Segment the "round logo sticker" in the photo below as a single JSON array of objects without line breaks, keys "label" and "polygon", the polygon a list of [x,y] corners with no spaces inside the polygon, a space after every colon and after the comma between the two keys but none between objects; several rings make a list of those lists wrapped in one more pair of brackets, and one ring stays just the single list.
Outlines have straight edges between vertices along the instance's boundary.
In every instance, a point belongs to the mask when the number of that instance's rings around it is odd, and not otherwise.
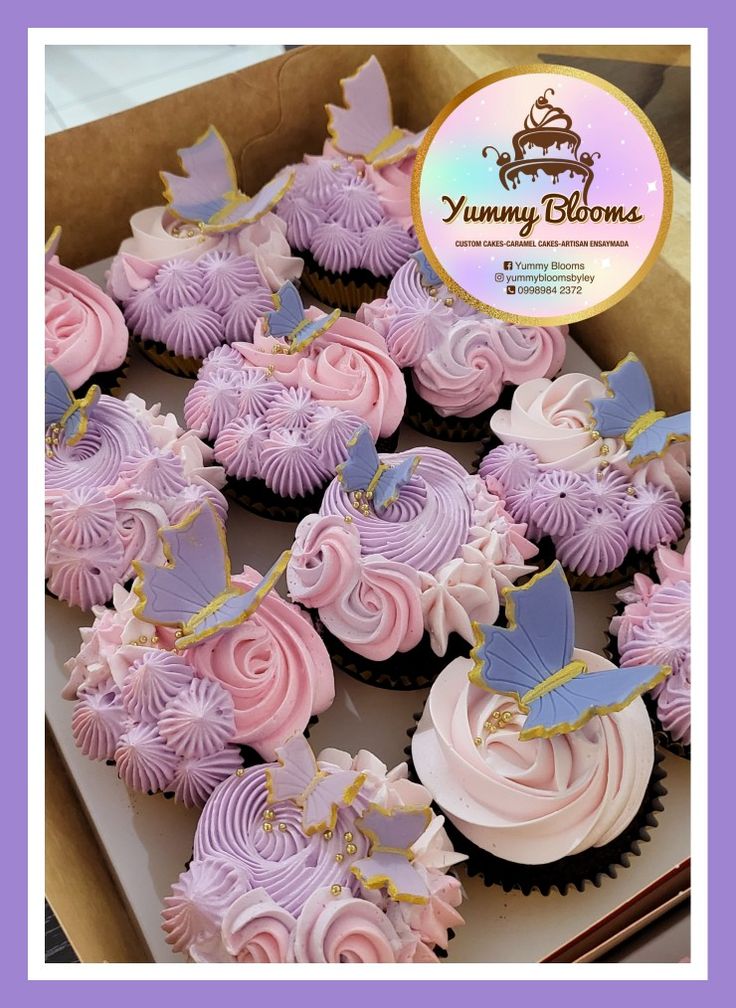
[{"label": "round logo sticker", "polygon": [[621,91],[594,75],[563,66],[536,65],[500,72],[475,83],[455,98],[431,125],[418,153],[412,183],[413,216],[417,234],[431,266],[452,291],[483,311],[510,322],[562,324],[595,315],[619,301],[641,281],[654,262],[664,240],[671,215],[672,199],[671,173],[662,142],[645,114]]}]

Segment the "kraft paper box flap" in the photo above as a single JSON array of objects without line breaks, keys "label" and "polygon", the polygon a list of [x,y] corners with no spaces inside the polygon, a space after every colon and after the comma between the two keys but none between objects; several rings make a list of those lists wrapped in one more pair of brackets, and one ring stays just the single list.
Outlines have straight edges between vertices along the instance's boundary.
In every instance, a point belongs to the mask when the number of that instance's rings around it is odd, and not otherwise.
[{"label": "kraft paper box flap", "polygon": [[[113,255],[129,231],[129,217],[137,210],[162,203],[159,170],[179,170],[175,149],[190,145],[213,121],[235,154],[243,190],[253,192],[285,164],[300,160],[305,152],[319,153],[326,136],[325,103],[340,101],[340,79],[353,73],[373,52],[380,58],[390,84],[396,122],[411,129],[423,128],[456,93],[480,77],[499,69],[505,47],[480,47],[434,46],[308,46],[141,106],[46,138],[46,234],[57,224],[64,226],[62,260],[74,268]],[[689,183],[675,177],[673,221],[662,253],[646,279],[615,307],[574,327],[574,337],[603,368],[610,368],[630,350],[637,352],[647,365],[654,384],[658,408],[674,413],[690,407]],[[519,47],[508,49],[508,66],[518,63]],[[604,50],[587,46],[587,54]]]}]

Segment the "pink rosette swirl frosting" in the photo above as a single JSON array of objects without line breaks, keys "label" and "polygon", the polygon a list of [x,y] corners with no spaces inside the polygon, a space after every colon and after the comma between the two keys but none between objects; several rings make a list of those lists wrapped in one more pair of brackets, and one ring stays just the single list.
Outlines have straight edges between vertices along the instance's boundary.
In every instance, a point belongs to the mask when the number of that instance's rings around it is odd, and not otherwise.
[{"label": "pink rosette swirl frosting", "polygon": [[[291,354],[273,353],[280,344],[275,339],[264,335],[261,323],[256,326],[252,344],[242,343],[235,344],[247,365],[253,368],[273,368],[273,379],[285,386],[308,390],[317,402],[346,410],[363,419],[369,426],[374,439],[392,434],[401,422],[406,401],[405,385],[400,370],[390,357],[384,339],[366,325],[342,315],[334,324],[300,353]],[[316,308],[308,308],[304,314],[309,321],[321,319],[325,314]]]},{"label": "pink rosette swirl frosting", "polygon": [[558,327],[554,326],[547,327],[515,325],[494,320],[492,342],[502,365],[505,381],[517,386],[530,379],[551,377],[557,374],[563,364],[566,348],[567,326]]},{"label": "pink rosette swirl frosting", "polygon": [[223,917],[222,926],[223,943],[226,950],[236,961],[246,963],[283,963],[288,961],[292,933],[297,924],[295,918],[271,899],[264,889],[257,889],[239,896],[228,908]]},{"label": "pink rosette swirl frosting", "polygon": [[356,898],[344,892],[335,898],[327,888],[315,890],[307,900],[296,924],[293,947],[294,961],[308,963],[396,963],[401,944],[399,937],[386,914],[378,907],[364,899]]},{"label": "pink rosette swirl frosting", "polygon": [[46,264],[45,281],[45,362],[57,370],[72,389],[78,389],[96,373],[112,371],[121,366],[127,355],[129,338],[125,321],[118,307],[103,291],[83,275],[61,265],[55,256]]},{"label": "pink rosette swirl frosting", "polygon": [[[248,620],[194,645],[187,650],[189,660],[199,676],[218,683],[231,695],[234,709],[235,729],[231,741],[252,746],[265,758],[274,758],[276,747],[292,735],[305,729],[311,716],[327,709],[334,699],[334,675],[327,651],[306,615],[271,591]],[[248,567],[232,581],[248,590],[260,580],[260,574]]]},{"label": "pink rosette swirl frosting", "polygon": [[[593,719],[575,732],[521,742],[518,734],[524,720],[514,701],[502,695],[481,690],[468,681],[472,660],[459,658],[447,666],[433,686],[412,744],[413,761],[420,779],[462,834],[479,847],[507,860],[525,864],[542,864],[610,842],[626,828],[641,806],[653,765],[653,740],[646,709],[639,698],[619,713]],[[573,658],[584,661],[591,671],[614,667],[602,657],[576,649]],[[490,734],[482,727],[496,712],[512,714],[504,726]],[[484,739],[482,746],[474,744],[477,737]]]},{"label": "pink rosette swirl frosting", "polygon": [[174,259],[196,262],[204,255],[213,250],[249,257],[257,266],[261,280],[275,292],[288,280],[295,280],[300,276],[303,265],[302,260],[291,255],[283,221],[271,213],[238,231],[214,235],[202,235],[196,227],[183,226],[169,215],[165,207],[151,207],[137,212],[130,219],[132,236],[123,241],[108,273],[108,290],[118,301],[127,301],[135,292],[149,287],[159,267]]},{"label": "pink rosette swirl frosting", "polygon": [[416,157],[412,155],[397,162],[377,168],[369,164],[365,166],[365,175],[375,190],[385,213],[392,219],[397,221],[407,232],[413,225],[411,206],[411,178]]},{"label": "pink rosette swirl frosting", "polygon": [[85,756],[93,760],[109,760],[113,758],[118,739],[123,732],[126,719],[126,714],[121,701],[120,692],[112,680],[108,679],[96,689],[81,692],[72,716],[72,732],[75,743]]}]

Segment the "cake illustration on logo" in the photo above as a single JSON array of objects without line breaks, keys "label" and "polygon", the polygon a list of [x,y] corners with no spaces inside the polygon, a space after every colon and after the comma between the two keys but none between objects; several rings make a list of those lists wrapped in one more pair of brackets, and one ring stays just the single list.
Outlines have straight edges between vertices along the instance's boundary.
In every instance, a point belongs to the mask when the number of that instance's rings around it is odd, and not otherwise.
[{"label": "cake illustration on logo", "polygon": [[517,189],[522,175],[530,176],[532,181],[536,181],[540,172],[550,176],[554,185],[568,171],[570,178],[580,177],[582,181],[582,201],[587,205],[588,191],[594,176],[593,167],[594,158],[600,158],[600,152],[577,154],[582,140],[580,135],[572,130],[572,119],[562,108],[552,105],[547,95],[556,93],[549,87],[534,103],[525,119],[523,128],[512,136],[513,156],[507,152],[500,152],[494,145],[488,145],[482,149],[483,158],[487,157],[489,149],[496,153],[500,180],[505,189]]}]

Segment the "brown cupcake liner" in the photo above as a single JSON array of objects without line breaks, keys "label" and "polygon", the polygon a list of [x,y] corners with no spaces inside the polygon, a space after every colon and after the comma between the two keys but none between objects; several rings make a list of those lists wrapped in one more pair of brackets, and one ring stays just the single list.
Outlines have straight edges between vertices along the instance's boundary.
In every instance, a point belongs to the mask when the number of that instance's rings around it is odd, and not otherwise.
[{"label": "brown cupcake liner", "polygon": [[[555,890],[564,896],[572,887],[582,893],[588,883],[600,888],[603,877],[616,878],[620,869],[630,867],[631,858],[642,854],[641,844],[651,841],[650,831],[658,826],[657,814],[663,811],[662,799],[668,792],[663,782],[667,774],[663,766],[664,754],[662,749],[655,745],[652,773],[639,809],[629,825],[618,836],[604,846],[594,848],[541,865],[524,865],[500,859],[470,842],[445,815],[445,827],[455,850],[468,856],[465,867],[469,877],[480,877],[486,886],[499,885],[507,892],[518,890],[527,896],[536,889],[545,897]],[[410,779],[421,783],[412,760],[411,741],[404,751],[407,756]],[[406,733],[412,739],[417,727],[416,722]],[[435,802],[433,806],[438,814],[444,814]],[[422,712],[414,715],[414,721],[419,722]]]},{"label": "brown cupcake liner", "polygon": [[202,364],[202,360],[198,358],[191,358],[178,355],[169,349],[161,342],[143,338],[134,333],[132,337],[140,353],[152,363],[164,371],[177,376],[187,378],[195,378]]},{"label": "brown cupcake liner", "polygon": [[[243,479],[228,475],[225,488],[225,492],[229,498],[256,515],[276,521],[297,523],[309,514],[317,512],[322,502],[324,492],[330,480],[326,480],[319,488],[295,499],[282,497],[269,488],[263,480],[255,478]],[[386,438],[378,438],[377,451],[390,453],[395,451],[398,444],[399,429]]]},{"label": "brown cupcake liner", "polygon": [[309,251],[299,250],[295,253],[304,259],[304,267],[301,278],[303,287],[323,303],[333,308],[355,314],[362,304],[387,296],[391,277],[376,277],[365,269],[356,269],[343,273],[335,273],[320,266]]},{"label": "brown cupcake liner", "polygon": [[404,419],[415,429],[433,438],[458,443],[464,443],[481,440],[488,435],[490,420],[496,409],[509,409],[515,388],[512,384],[504,386],[495,404],[473,417],[441,416],[431,405],[421,398],[414,385],[411,369],[404,370],[407,392],[407,404]]},{"label": "brown cupcake liner", "polygon": [[[662,724],[658,715],[658,706],[656,700],[650,693],[646,693],[642,697],[648,712],[656,745],[679,757],[689,761],[691,757],[691,746],[673,738],[671,734]],[[621,657],[619,649],[617,636],[610,632],[610,621],[606,634],[606,645],[604,649],[604,655],[617,666],[620,666]],[[619,602],[612,607],[612,614],[617,617],[623,614],[625,607],[625,603]]]}]

